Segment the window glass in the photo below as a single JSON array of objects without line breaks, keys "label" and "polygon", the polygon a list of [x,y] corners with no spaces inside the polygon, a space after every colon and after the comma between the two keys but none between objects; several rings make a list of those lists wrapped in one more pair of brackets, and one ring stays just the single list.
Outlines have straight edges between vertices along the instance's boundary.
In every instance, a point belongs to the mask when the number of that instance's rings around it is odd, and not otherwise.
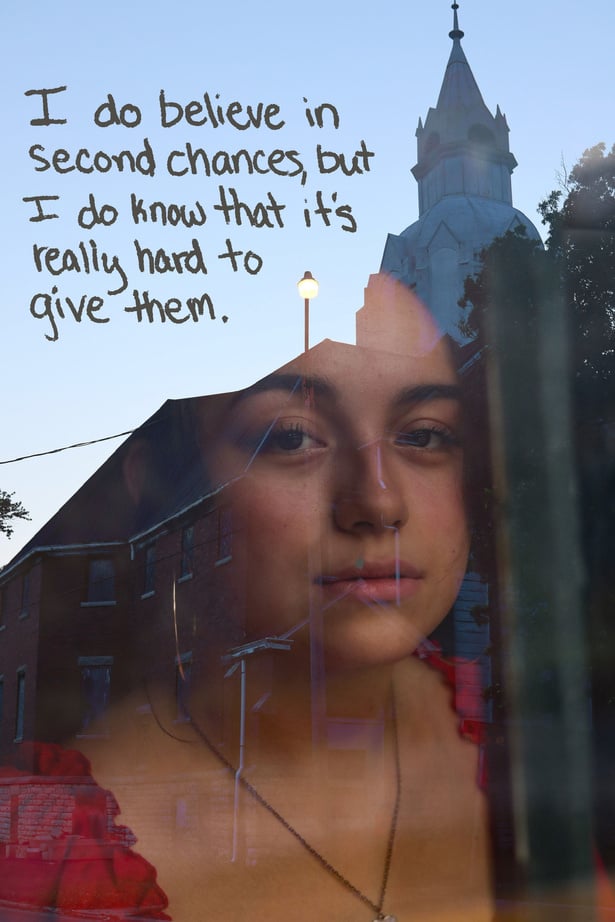
[{"label": "window glass", "polygon": [[155,543],[146,547],[145,551],[144,570],[143,592],[146,594],[154,592],[155,588],[156,554],[156,548]]},{"label": "window glass", "polygon": [[181,538],[181,565],[180,576],[184,577],[192,575],[193,569],[194,543],[194,526],[187,526],[183,528]]},{"label": "window glass", "polygon": [[80,663],[81,685],[81,732],[85,734],[99,732],[103,732],[106,728],[105,718],[109,707],[110,699],[112,663],[107,656],[102,662],[96,658],[81,658]]},{"label": "window glass", "polygon": [[231,509],[227,507],[222,507],[219,512],[218,554],[218,560],[226,559],[232,555],[232,514]]},{"label": "window glass", "polygon": [[26,681],[26,676],[25,671],[21,670],[17,674],[16,707],[15,724],[15,740],[22,740],[24,733],[25,705]]},{"label": "window glass", "polygon": [[115,574],[113,561],[109,559],[95,559],[89,561],[88,572],[88,578],[87,601],[91,603],[115,601]]}]

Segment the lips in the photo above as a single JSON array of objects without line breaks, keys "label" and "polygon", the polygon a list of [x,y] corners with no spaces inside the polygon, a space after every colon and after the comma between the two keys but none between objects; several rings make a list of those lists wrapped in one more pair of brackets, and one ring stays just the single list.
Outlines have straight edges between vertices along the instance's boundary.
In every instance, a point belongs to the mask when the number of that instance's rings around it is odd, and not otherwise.
[{"label": "lips", "polygon": [[324,596],[331,602],[347,597],[368,603],[380,603],[397,604],[411,597],[418,591],[424,574],[414,567],[402,561],[401,562],[367,563],[360,568],[355,566],[337,571],[331,574],[323,574],[316,582],[321,585]]}]

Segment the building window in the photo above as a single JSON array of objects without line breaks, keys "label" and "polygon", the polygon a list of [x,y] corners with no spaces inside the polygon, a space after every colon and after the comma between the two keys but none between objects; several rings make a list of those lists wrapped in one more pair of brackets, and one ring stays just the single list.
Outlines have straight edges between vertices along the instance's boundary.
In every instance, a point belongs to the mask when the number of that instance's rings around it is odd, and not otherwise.
[{"label": "building window", "polygon": [[192,652],[176,657],[175,666],[176,704],[176,720],[183,721],[189,720],[188,703],[189,690],[192,666]]},{"label": "building window", "polygon": [[155,576],[156,554],[156,548],[155,544],[150,544],[145,549],[144,575],[143,590],[143,595],[153,594],[155,590]]},{"label": "building window", "polygon": [[480,144],[487,147],[495,147],[495,138],[491,130],[482,124],[473,124],[468,131],[468,139],[473,142]]},{"label": "building window", "polygon": [[15,728],[15,741],[19,741],[23,739],[24,731],[25,701],[25,695],[26,673],[25,668],[17,670],[17,690],[16,705]]},{"label": "building window", "polygon": [[191,576],[193,572],[194,542],[194,526],[188,526],[183,528],[182,533],[181,558],[181,567],[180,578],[185,578]]},{"label": "building window", "polygon": [[24,573],[22,580],[21,602],[20,611],[20,617],[27,617],[29,613],[31,601],[31,575],[30,570]]},{"label": "building window", "polygon": [[78,661],[81,674],[81,734],[87,735],[104,734],[106,730],[105,718],[108,710],[110,698],[111,672],[114,657],[108,656],[92,657],[80,657]]},{"label": "building window", "polygon": [[115,582],[113,561],[110,559],[94,559],[89,562],[88,579],[88,587],[87,602],[90,604],[115,603]]},{"label": "building window", "polygon": [[218,541],[217,562],[220,563],[230,560],[232,556],[232,522],[231,507],[223,507],[219,510],[218,527]]}]

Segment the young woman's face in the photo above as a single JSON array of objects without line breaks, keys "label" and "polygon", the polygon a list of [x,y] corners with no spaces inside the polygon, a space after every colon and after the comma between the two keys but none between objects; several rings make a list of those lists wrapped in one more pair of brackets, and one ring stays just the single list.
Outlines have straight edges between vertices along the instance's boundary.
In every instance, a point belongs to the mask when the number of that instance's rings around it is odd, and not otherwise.
[{"label": "young woman's face", "polygon": [[[415,358],[327,342],[233,399],[221,431],[207,447],[208,465],[215,485],[226,484],[221,497],[231,506],[233,529],[233,572],[246,579],[246,631],[250,638],[285,634],[305,623],[311,613],[321,615],[325,653],[330,666],[366,665],[396,661],[409,654],[439,624],[454,602],[468,557],[468,533],[463,494],[461,413],[455,372],[443,343]],[[296,632],[297,643],[308,635],[305,627]]]}]

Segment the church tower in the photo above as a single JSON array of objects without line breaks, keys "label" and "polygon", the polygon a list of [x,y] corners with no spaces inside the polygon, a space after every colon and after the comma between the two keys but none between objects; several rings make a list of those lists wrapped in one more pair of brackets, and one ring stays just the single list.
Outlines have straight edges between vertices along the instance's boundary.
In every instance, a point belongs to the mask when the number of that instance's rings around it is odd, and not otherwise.
[{"label": "church tower", "polygon": [[411,170],[418,184],[419,200],[419,219],[399,235],[389,234],[384,251],[381,268],[414,289],[431,310],[442,330],[462,343],[463,337],[458,326],[463,313],[457,303],[463,292],[463,280],[479,268],[478,253],[495,238],[520,225],[525,225],[529,238],[541,239],[530,219],[512,206],[511,175],[517,163],[509,147],[509,130],[506,119],[498,105],[495,116],[487,108],[461,45],[464,34],[459,27],[458,2],[453,2],[453,28],[449,35],[453,43],[436,107],[430,108],[424,123],[419,119],[417,131],[417,163]]}]

